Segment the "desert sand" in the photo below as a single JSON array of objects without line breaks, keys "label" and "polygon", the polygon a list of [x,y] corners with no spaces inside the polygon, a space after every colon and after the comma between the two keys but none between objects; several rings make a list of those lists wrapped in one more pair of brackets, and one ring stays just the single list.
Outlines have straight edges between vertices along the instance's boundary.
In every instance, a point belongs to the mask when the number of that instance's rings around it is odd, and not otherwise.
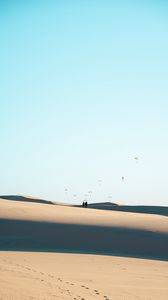
[{"label": "desert sand", "polygon": [[35,201],[33,199],[24,197],[24,199],[0,199],[0,299],[37,299],[41,300],[48,299],[72,299],[76,300],[107,299],[167,299],[168,291],[168,219],[163,215],[124,212],[98,209],[56,205],[50,203]]}]

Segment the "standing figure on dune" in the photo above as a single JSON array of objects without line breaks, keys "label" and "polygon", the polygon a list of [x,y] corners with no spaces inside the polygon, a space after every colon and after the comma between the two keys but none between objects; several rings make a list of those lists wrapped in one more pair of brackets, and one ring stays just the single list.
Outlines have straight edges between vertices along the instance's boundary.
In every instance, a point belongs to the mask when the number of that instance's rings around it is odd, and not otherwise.
[{"label": "standing figure on dune", "polygon": [[86,203],[84,200],[82,204],[83,207],[87,207],[88,204],[86,200]]}]

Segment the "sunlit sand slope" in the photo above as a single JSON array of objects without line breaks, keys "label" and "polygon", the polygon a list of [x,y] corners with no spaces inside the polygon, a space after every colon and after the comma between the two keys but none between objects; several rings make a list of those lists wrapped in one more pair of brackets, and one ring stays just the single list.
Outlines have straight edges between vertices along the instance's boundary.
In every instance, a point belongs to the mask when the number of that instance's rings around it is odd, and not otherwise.
[{"label": "sunlit sand slope", "polygon": [[63,300],[117,300],[167,300],[168,290],[168,263],[161,261],[143,259],[127,258],[97,255],[48,253],[30,252],[0,252],[0,299],[7,300],[26,300],[30,299],[39,300],[50,300],[54,299]]}]

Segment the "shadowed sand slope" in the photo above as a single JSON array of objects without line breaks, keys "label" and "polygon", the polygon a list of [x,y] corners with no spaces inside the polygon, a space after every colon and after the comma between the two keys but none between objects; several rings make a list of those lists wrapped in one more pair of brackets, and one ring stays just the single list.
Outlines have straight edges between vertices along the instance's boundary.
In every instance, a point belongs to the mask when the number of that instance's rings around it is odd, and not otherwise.
[{"label": "shadowed sand slope", "polygon": [[0,249],[9,250],[28,250],[75,252],[105,254],[113,254],[127,256],[145,257],[158,258],[164,260],[168,259],[168,219],[164,216],[129,213],[123,212],[118,212],[80,208],[45,205],[37,203],[33,203],[17,202],[5,200],[0,200]]},{"label": "shadowed sand slope", "polygon": [[118,205],[114,203],[109,202],[105,202],[103,203],[94,203],[88,204],[88,207],[94,209],[110,210],[117,211],[129,212],[138,213],[155,214],[161,215],[168,216],[168,207],[158,206],[143,206],[135,205],[137,206],[127,205]]}]

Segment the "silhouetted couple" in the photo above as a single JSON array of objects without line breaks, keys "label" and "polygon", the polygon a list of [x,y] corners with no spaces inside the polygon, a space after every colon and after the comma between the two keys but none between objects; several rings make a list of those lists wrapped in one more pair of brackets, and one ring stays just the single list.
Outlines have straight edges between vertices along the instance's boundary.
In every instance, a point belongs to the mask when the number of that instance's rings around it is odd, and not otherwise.
[{"label": "silhouetted couple", "polygon": [[82,205],[83,207],[87,207],[88,204],[86,200],[86,202],[83,201]]}]

